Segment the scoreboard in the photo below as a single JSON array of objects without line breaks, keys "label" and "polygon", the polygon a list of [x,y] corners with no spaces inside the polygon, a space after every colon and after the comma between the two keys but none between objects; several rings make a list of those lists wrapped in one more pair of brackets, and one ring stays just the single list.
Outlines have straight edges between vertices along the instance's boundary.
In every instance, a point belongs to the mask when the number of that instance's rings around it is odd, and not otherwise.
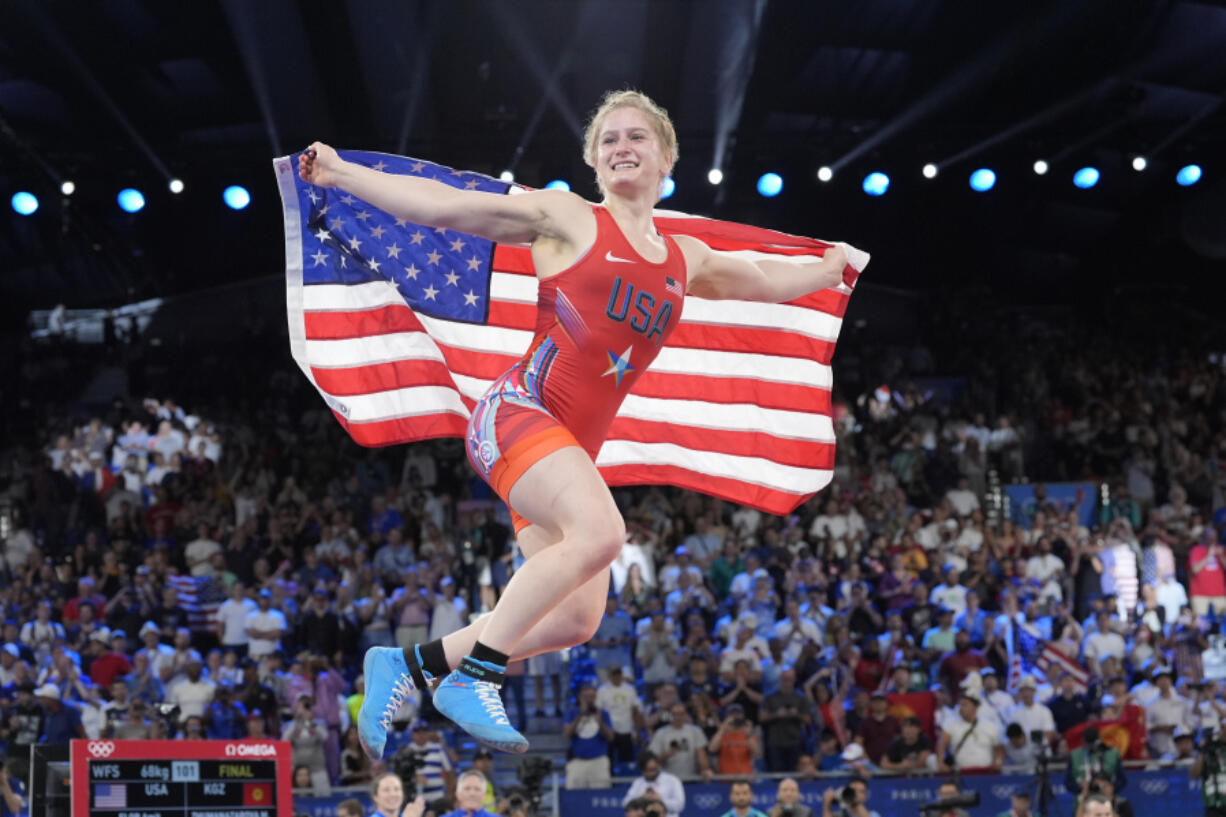
[{"label": "scoreboard", "polygon": [[268,740],[172,740],[168,741],[124,740],[73,740],[71,747],[71,781],[72,817],[288,817],[292,814],[291,785],[291,748],[287,742]]}]

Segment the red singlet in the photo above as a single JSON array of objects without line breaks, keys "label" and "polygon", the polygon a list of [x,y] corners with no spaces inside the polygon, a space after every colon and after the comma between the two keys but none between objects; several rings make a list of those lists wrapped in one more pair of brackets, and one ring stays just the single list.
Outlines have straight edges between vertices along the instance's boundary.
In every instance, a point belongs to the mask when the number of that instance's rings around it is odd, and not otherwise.
[{"label": "red singlet", "polygon": [[[535,462],[566,445],[579,445],[594,461],[618,409],[632,385],[653,360],[680,319],[687,279],[684,257],[672,237],[663,236],[668,252],[664,263],[647,262],[632,248],[605,207],[593,206],[598,228],[595,244],[569,268],[539,283],[537,325],[534,339],[525,356],[495,382],[474,408],[466,436],[469,461],[505,501],[515,481]],[[511,510],[517,532],[530,523]]]}]

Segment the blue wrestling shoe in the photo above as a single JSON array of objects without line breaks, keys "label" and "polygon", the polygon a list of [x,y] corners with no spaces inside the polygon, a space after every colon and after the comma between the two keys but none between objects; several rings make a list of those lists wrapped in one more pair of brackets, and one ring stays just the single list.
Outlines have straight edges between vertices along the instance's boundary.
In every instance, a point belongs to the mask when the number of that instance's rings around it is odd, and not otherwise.
[{"label": "blue wrestling shoe", "polygon": [[360,741],[367,755],[373,760],[382,759],[387,739],[387,735],[396,714],[407,698],[416,688],[405,660],[403,649],[396,647],[372,647],[365,654],[363,667],[365,686],[365,694],[357,720]]},{"label": "blue wrestling shoe", "polygon": [[465,657],[461,667],[444,678],[433,694],[433,703],[436,709],[486,746],[513,754],[522,754],[530,747],[527,739],[511,726],[500,695],[500,683],[494,680],[482,680],[480,676],[502,680],[503,667]]}]

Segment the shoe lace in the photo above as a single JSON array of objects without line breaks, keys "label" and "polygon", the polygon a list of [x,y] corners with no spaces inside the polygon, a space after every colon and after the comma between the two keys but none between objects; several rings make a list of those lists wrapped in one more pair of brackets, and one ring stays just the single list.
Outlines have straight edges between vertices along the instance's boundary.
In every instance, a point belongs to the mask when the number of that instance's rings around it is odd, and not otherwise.
[{"label": "shoe lace", "polygon": [[385,706],[379,720],[380,724],[388,731],[392,728],[393,719],[409,695],[415,688],[410,677],[401,674],[393,685],[388,701]]},{"label": "shoe lace", "polygon": [[501,697],[499,685],[488,681],[475,681],[474,686],[477,697],[488,715],[497,725],[509,726],[509,719],[505,711]]}]

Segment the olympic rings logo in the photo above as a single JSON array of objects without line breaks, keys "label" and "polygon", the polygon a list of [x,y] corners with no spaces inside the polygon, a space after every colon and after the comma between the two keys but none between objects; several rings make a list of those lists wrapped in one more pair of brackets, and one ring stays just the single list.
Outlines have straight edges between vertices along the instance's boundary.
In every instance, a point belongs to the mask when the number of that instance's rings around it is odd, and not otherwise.
[{"label": "olympic rings logo", "polygon": [[1166,793],[1169,788],[1169,784],[1168,780],[1156,779],[1154,780],[1142,780],[1139,787],[1147,794],[1154,795],[1160,795]]},{"label": "olympic rings logo", "polygon": [[105,758],[110,756],[115,750],[115,743],[108,741],[90,741],[87,745],[87,751],[92,757],[99,758]]},{"label": "olympic rings logo", "polygon": [[1017,787],[1013,785],[994,785],[991,789],[992,794],[999,799],[1005,799],[1013,795]]}]

